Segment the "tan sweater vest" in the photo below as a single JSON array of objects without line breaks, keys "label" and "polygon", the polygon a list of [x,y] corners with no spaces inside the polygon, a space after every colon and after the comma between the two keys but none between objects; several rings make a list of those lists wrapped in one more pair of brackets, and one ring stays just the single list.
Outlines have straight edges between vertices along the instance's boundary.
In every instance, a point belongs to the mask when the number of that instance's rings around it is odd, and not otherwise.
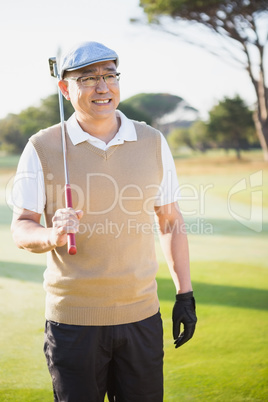
[{"label": "tan sweater vest", "polygon": [[[46,319],[73,325],[115,325],[138,321],[149,317],[158,311],[159,305],[155,276],[158,268],[155,255],[154,234],[154,199],[162,179],[161,138],[159,132],[145,124],[134,122],[138,140],[111,147],[106,151],[101,150],[86,142],[74,146],[66,134],[68,162],[74,209],[81,209],[85,212],[76,235],[77,254],[73,256],[68,255],[66,246],[57,248],[48,253],[47,268],[44,275],[44,287],[47,293],[46,302]],[[64,174],[60,124],[39,132],[30,138],[39,156],[43,169],[46,192],[45,220],[47,227],[52,227],[52,218],[56,210],[65,207],[64,194]]]}]

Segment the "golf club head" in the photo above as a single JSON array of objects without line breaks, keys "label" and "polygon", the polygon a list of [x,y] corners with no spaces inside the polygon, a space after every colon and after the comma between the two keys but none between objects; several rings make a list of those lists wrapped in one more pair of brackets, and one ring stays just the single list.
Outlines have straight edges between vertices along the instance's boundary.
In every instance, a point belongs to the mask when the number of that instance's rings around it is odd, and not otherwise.
[{"label": "golf club head", "polygon": [[53,57],[49,58],[49,65],[51,77],[52,76],[56,78],[58,78],[57,64],[56,57]]}]

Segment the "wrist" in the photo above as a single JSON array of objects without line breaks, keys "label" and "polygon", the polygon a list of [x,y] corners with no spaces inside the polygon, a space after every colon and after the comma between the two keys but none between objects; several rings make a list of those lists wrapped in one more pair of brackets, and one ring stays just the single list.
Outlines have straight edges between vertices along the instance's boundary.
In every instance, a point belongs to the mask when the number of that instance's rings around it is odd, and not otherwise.
[{"label": "wrist", "polygon": [[177,301],[191,299],[189,298],[193,298],[193,291],[191,291],[184,293],[180,293],[176,295],[176,299]]},{"label": "wrist", "polygon": [[56,242],[56,238],[54,230],[54,228],[48,228],[49,233],[48,231],[47,245],[50,250],[55,249],[57,246]]},{"label": "wrist", "polygon": [[190,292],[194,291],[193,290],[192,286],[190,285],[188,286],[182,286],[177,290],[177,294],[184,294]]}]

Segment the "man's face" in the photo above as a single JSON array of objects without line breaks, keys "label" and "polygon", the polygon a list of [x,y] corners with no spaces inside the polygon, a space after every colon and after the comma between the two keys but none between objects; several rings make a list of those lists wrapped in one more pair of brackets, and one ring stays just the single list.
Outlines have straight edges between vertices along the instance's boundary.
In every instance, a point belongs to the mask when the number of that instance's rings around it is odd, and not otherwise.
[{"label": "man's face", "polygon": [[114,84],[107,84],[102,77],[95,87],[84,87],[80,81],[68,80],[68,77],[85,77],[90,75],[93,76],[116,72],[116,67],[114,61],[107,61],[93,64],[72,72],[73,71],[66,72],[63,80],[58,83],[64,96],[70,100],[75,110],[78,120],[85,121],[89,118],[96,120],[107,118],[114,114],[120,100],[120,90],[118,81]]}]

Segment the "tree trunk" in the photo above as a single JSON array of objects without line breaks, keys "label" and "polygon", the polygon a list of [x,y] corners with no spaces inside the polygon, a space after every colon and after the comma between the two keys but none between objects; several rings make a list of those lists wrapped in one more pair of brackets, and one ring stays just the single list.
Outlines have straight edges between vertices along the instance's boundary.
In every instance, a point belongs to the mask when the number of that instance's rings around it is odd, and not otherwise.
[{"label": "tree trunk", "polygon": [[263,151],[264,161],[268,162],[268,122],[262,122],[262,121],[257,110],[255,110],[254,114],[253,112],[253,117],[256,129],[257,135],[259,139],[260,143],[261,146]]},{"label": "tree trunk", "polygon": [[268,162],[268,107],[266,93],[267,95],[267,89],[265,85],[264,73],[263,62],[263,48],[259,46],[258,48],[260,52],[260,71],[259,80],[255,82],[251,70],[250,73],[253,82],[256,93],[257,99],[257,107],[253,116],[254,121],[258,137],[263,151],[264,161]]}]

